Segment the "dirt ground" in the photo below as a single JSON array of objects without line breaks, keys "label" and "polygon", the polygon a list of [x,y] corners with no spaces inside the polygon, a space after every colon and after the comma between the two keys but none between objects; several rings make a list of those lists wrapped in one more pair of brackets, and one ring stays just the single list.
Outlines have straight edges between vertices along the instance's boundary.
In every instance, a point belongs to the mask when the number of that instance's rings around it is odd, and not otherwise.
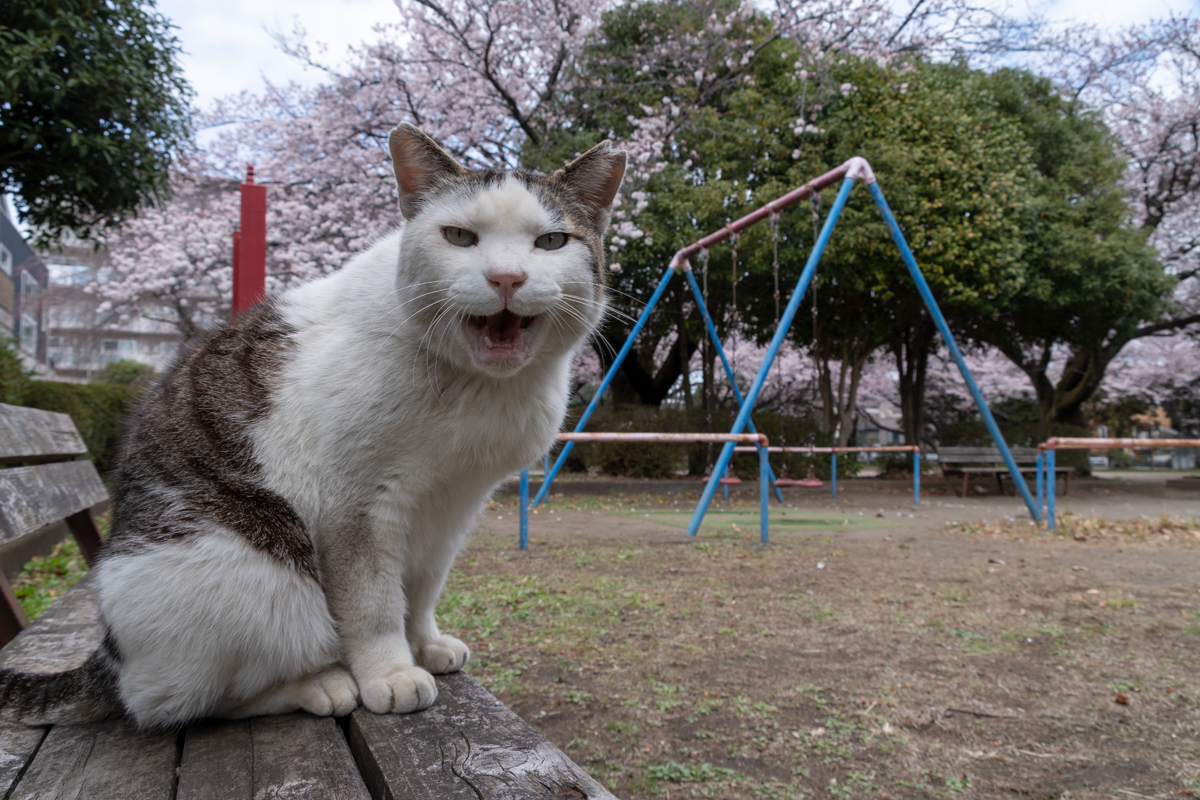
[{"label": "dirt ground", "polygon": [[699,537],[682,535],[699,491],[556,497],[532,518],[531,549],[517,550],[517,505],[509,498],[492,504],[451,576],[438,619],[472,647],[471,674],[622,798],[1139,798],[1200,796],[1200,494],[1179,491],[1157,497],[1106,489],[1078,492],[1058,505],[1064,519],[1056,535],[1031,525],[1019,499],[926,495],[919,507],[899,484],[893,491],[848,486],[836,502],[813,490],[773,509],[771,543],[759,544],[755,496],[714,506]]}]

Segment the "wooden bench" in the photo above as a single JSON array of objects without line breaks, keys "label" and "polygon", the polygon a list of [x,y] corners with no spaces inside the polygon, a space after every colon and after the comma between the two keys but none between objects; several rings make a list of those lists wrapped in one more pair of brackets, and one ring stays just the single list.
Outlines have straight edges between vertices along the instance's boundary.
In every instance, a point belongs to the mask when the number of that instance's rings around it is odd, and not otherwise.
[{"label": "wooden bench", "polygon": [[[947,483],[955,494],[965,497],[971,476],[982,474],[995,476],[1000,494],[1007,494],[1003,478],[1011,477],[999,449],[995,447],[942,447],[937,450],[939,463]],[[1037,448],[1027,447],[1011,447],[1010,452],[1023,476],[1036,477]],[[1055,477],[1064,476],[1065,480],[1064,496],[1069,494],[1070,477],[1075,468],[1056,466]],[[961,486],[956,486],[951,479],[961,477]]]},{"label": "wooden bench", "polygon": [[[258,800],[262,798],[316,798],[333,800],[557,798],[561,800],[610,799],[614,796],[465,673],[438,677],[439,697],[430,709],[411,715],[375,715],[360,708],[344,719],[320,718],[303,713],[239,720],[203,720],[171,732],[142,732],[125,718],[87,724],[29,727],[0,723],[0,796],[17,800],[146,800]],[[80,666],[103,639],[96,590],[87,576],[0,651],[0,667],[49,674]],[[85,541],[87,530],[73,506],[105,495],[91,462],[76,461],[42,465],[61,469],[67,464],[83,464],[55,473],[23,467],[0,471],[0,488],[6,498],[19,491],[22,501],[3,502],[0,529],[5,537],[42,519],[76,517],[72,530]],[[70,418],[0,404],[0,453],[9,463],[34,461],[83,452]]]},{"label": "wooden bench", "polygon": [[[0,466],[7,467],[0,470],[0,545],[8,545],[36,534],[49,525],[65,520],[89,565],[93,564],[102,541],[91,511],[92,506],[105,501],[109,496],[92,462],[78,459],[87,454],[86,446],[68,415],[9,405],[0,403]],[[12,640],[28,623],[5,575],[0,574],[0,647]]]}]

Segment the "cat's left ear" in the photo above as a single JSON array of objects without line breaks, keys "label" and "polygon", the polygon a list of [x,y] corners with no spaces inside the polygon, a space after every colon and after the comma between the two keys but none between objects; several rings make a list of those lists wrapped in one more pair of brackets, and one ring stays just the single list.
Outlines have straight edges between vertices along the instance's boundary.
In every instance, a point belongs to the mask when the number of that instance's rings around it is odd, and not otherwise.
[{"label": "cat's left ear", "polygon": [[616,148],[610,140],[605,140],[550,176],[550,180],[557,184],[584,206],[592,222],[602,231],[607,227],[611,213],[611,205],[622,182],[626,167],[627,155],[625,151]]},{"label": "cat's left ear", "polygon": [[413,219],[429,193],[444,182],[467,175],[468,171],[428,136],[410,123],[402,123],[389,133],[388,143],[398,184],[401,210],[406,219]]}]

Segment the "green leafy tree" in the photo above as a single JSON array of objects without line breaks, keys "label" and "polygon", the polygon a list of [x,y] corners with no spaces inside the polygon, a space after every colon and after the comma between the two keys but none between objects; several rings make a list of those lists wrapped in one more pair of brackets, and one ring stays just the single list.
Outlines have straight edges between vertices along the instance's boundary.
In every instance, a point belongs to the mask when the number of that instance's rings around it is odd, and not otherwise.
[{"label": "green leafy tree", "polygon": [[99,225],[122,219],[143,203],[164,197],[168,189],[168,168],[189,139],[189,89],[178,63],[179,45],[167,20],[156,11],[152,0],[43,0],[0,3],[0,188],[13,194],[20,218],[39,229],[45,241],[67,228],[85,236]]},{"label": "green leafy tree", "polygon": [[[1017,122],[1032,150],[1037,175],[1032,185],[1037,213],[1027,225],[1024,261],[1027,275],[1025,287],[995,316],[963,321],[975,340],[996,346],[1029,376],[1045,421],[1084,426],[1084,406],[1098,391],[1109,363],[1131,339],[1182,326],[1172,315],[1171,292],[1179,279],[1165,272],[1158,252],[1146,243],[1148,230],[1133,228],[1121,179],[1128,166],[1118,144],[1096,114],[1077,101],[1063,96],[1052,81],[1023,72],[1005,69],[988,78],[1001,113]],[[1061,345],[1069,351],[1067,363],[1057,382],[1048,375],[1053,353]]]}]

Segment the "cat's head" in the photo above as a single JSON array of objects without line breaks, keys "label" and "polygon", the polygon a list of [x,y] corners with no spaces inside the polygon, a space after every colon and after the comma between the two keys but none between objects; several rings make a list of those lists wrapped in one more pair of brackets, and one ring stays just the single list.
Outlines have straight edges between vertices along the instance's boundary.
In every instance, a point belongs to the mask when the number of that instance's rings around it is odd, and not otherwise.
[{"label": "cat's head", "polygon": [[429,327],[424,341],[438,356],[464,367],[499,376],[513,374],[537,358],[561,356],[594,330],[604,313],[605,254],[602,241],[610,219],[613,200],[624,175],[627,154],[605,141],[549,176],[517,170],[468,171],[416,127],[404,123],[389,134],[389,145],[398,182],[401,210],[407,221],[401,247],[398,287],[411,315]]}]

